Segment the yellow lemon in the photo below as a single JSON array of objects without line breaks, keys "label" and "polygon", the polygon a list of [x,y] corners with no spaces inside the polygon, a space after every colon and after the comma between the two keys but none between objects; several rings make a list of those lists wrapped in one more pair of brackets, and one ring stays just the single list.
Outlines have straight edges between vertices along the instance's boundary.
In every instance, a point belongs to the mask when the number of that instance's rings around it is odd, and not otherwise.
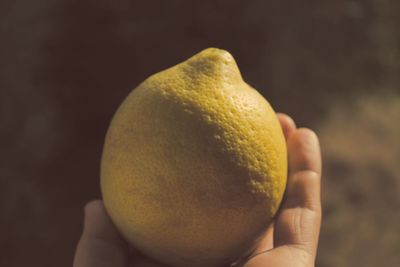
[{"label": "yellow lemon", "polygon": [[134,246],[153,259],[174,266],[219,266],[236,260],[241,254],[252,249],[256,240],[269,225],[281,202],[287,180],[287,159],[285,138],[275,113],[269,104],[258,92],[243,81],[235,61],[229,52],[214,48],[209,48],[175,66],[151,76],[130,93],[114,115],[106,137],[101,166],[101,187],[105,206],[112,220],[123,236]]}]

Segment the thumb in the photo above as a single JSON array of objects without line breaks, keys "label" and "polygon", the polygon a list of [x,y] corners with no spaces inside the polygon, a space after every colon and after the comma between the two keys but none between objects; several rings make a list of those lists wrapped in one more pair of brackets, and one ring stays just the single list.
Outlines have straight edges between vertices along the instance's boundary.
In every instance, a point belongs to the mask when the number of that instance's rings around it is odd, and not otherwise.
[{"label": "thumb", "polygon": [[128,259],[128,248],[106,213],[102,201],[96,200],[88,203],[85,207],[84,229],[76,250],[73,266],[78,267],[126,267]]}]

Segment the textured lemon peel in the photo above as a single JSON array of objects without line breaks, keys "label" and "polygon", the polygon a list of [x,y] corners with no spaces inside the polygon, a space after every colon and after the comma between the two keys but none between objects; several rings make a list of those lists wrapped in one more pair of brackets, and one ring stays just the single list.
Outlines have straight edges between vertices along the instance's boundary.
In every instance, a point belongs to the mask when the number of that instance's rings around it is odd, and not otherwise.
[{"label": "textured lemon peel", "polygon": [[[274,176],[270,167],[260,168],[262,165],[258,163],[264,159],[260,157],[254,162],[255,155],[251,155],[251,151],[236,152],[246,150],[246,141],[242,141],[250,136],[240,137],[242,133],[234,131],[243,127],[235,123],[236,118],[232,114],[240,115],[240,110],[236,110],[238,103],[232,103],[222,108],[218,106],[222,98],[226,98],[223,90],[215,90],[215,87],[233,90],[237,88],[239,83],[239,90],[254,90],[242,81],[239,71],[236,64],[231,55],[227,52],[222,50],[211,48],[191,58],[184,64],[178,65],[171,69],[154,75],[142,84],[147,87],[162,91],[162,95],[167,98],[171,97],[174,102],[178,105],[182,105],[191,108],[185,108],[184,111],[194,115],[202,117],[206,123],[217,127],[223,125],[225,127],[218,127],[223,130],[216,134],[218,140],[224,140],[226,141],[224,150],[235,156],[239,155],[242,156],[231,159],[235,163],[248,169],[251,180],[248,185],[252,187],[252,193],[266,193],[268,197],[273,194],[268,189],[275,188],[268,183],[263,183],[261,175],[252,175],[252,173],[261,173],[267,176]],[[231,64],[230,70],[235,75],[229,75],[230,81],[227,83],[226,66]],[[185,73],[185,79],[179,79],[180,71]],[[175,84],[175,89],[169,92],[171,82]],[[248,131],[248,127],[253,128],[253,125],[242,126]],[[255,135],[263,135],[268,136],[268,133],[256,133]],[[228,99],[223,99],[224,103],[229,103]],[[247,118],[239,118],[242,123]],[[221,111],[221,109],[227,109],[227,112]],[[235,85],[230,86],[233,81]],[[255,151],[258,149],[254,148],[251,150]],[[178,88],[183,90],[175,90]]]}]

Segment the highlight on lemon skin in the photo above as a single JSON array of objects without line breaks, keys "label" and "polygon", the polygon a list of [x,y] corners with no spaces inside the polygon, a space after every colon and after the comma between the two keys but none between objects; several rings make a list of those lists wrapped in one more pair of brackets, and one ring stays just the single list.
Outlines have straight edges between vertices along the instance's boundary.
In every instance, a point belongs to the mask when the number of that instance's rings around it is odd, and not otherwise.
[{"label": "highlight on lemon skin", "polygon": [[184,62],[149,77],[130,93],[115,113],[108,130],[102,155],[101,174],[101,188],[105,206],[112,220],[125,239],[148,256],[160,262],[173,266],[219,266],[235,261],[239,255],[249,251],[271,222],[281,202],[286,184],[287,160],[285,139],[274,111],[270,105],[257,91],[244,82],[234,58],[228,51],[209,47]]}]

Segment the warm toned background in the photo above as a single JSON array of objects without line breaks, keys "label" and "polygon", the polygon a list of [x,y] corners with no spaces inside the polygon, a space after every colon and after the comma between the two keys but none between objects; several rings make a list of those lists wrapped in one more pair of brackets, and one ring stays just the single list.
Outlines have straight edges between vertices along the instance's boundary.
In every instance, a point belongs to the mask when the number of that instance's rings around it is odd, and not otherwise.
[{"label": "warm toned background", "polygon": [[321,267],[372,266],[400,266],[400,12],[400,1],[394,0],[234,1],[230,0],[210,1],[177,1],[35,0],[0,0],[0,267],[30,266],[34,267],[71,266],[74,249],[82,228],[82,207],[86,201],[99,197],[99,163],[104,135],[111,116],[127,93],[149,75],[179,62],[202,49],[211,46],[228,49],[236,58],[246,80],[268,98],[276,110],[286,112],[295,118],[299,125],[314,128],[321,137],[325,163],[323,189],[324,220],[317,266]]}]

